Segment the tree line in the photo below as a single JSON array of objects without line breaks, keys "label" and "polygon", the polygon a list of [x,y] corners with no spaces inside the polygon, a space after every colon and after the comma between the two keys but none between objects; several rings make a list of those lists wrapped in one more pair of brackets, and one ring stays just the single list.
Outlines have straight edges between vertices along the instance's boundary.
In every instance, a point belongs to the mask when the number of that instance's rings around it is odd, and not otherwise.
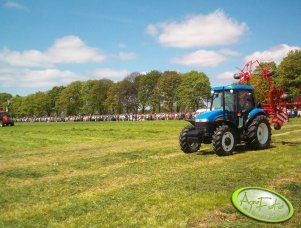
[{"label": "tree line", "polygon": [[25,96],[15,96],[5,93],[0,94],[0,103],[2,108],[8,106],[11,115],[17,117],[21,117],[28,116],[30,117],[53,116],[88,115],[97,114],[109,114],[157,112],[166,112],[193,111],[204,106],[210,95],[210,84],[208,76],[202,72],[193,71],[183,74],[173,71],[169,71],[161,72],[154,70],[146,74],[133,73],[125,77],[122,81],[114,82],[108,79],[80,81],[73,82],[66,86],[55,86],[51,90],[44,92],[38,92]]},{"label": "tree line", "polygon": [[[100,114],[140,113],[179,112],[194,111],[203,107],[210,95],[210,84],[208,76],[202,72],[193,71],[183,74],[173,71],[169,71],[161,72],[154,70],[146,74],[132,73],[119,82],[114,82],[108,79],[81,81],[75,81],[66,86],[55,86],[51,90],[44,92],[39,92],[25,96],[13,96],[7,93],[0,93],[0,108],[5,109],[8,105],[11,115],[17,117],[65,116],[85,114],[85,115]],[[275,62],[265,63],[276,72],[275,76],[276,87],[282,84],[288,95],[288,101],[293,101],[296,97],[300,96],[301,86],[301,50],[295,50],[290,52],[282,61],[278,66]],[[260,81],[259,85],[261,90],[267,92],[269,88],[266,83]],[[264,103],[257,91],[260,91],[255,89],[259,103]],[[255,79],[258,75],[258,67],[253,74]]]}]

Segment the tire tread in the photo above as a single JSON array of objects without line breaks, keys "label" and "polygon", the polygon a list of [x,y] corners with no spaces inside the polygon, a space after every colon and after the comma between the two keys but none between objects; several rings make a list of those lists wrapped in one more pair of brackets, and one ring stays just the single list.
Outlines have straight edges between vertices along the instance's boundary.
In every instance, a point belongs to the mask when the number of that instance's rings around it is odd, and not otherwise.
[{"label": "tire tread", "polygon": [[194,130],[195,130],[195,126],[191,125],[189,125],[184,128],[183,129],[180,134],[179,139],[179,143],[181,150],[185,153],[192,153],[198,151],[200,147],[200,144],[197,148],[197,150],[193,150],[187,141],[187,136],[186,136],[189,131]]},{"label": "tire tread", "polygon": [[[271,128],[267,118],[265,115],[257,115],[259,116],[255,117],[248,127],[247,132],[247,145],[249,149],[257,150],[260,149],[265,149],[269,147],[270,146],[271,136]],[[264,145],[260,144],[257,138],[257,129],[260,123],[266,123],[268,127],[268,130],[269,134],[267,142]]]}]

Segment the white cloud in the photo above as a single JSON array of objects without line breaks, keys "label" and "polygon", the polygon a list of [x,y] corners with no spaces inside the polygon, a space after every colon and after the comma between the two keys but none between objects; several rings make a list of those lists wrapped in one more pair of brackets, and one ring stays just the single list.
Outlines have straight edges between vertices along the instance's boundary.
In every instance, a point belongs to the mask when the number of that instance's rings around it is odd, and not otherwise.
[{"label": "white cloud", "polygon": [[4,49],[0,51],[0,62],[4,62],[9,64],[13,66],[30,67],[51,67],[57,64],[66,63],[78,63],[97,62],[101,62],[105,60],[106,56],[99,54],[98,49],[87,46],[79,37],[75,36],[66,36],[55,41],[55,42],[48,50],[44,52],[37,50],[26,50],[22,52],[12,51],[8,49]]},{"label": "white cloud", "polygon": [[114,81],[122,80],[123,78],[131,73],[127,70],[119,70],[108,68],[105,68],[101,69],[97,69],[92,72],[92,74],[91,74],[93,78],[98,79],[105,78],[110,79]]},{"label": "white cloud", "polygon": [[222,49],[218,51],[220,52],[218,53],[220,53],[227,56],[235,56],[233,57],[237,56],[240,56],[241,54],[242,53],[233,50],[227,49]]},{"label": "white cloud", "polygon": [[227,71],[229,72],[224,72],[218,75],[217,78],[223,80],[233,80],[233,78],[234,80],[233,75],[238,72],[231,72]]},{"label": "white cloud", "polygon": [[207,15],[201,15],[203,14],[189,16],[185,20],[178,22],[163,22],[155,24],[151,24],[146,27],[146,33],[153,36],[157,38],[158,42],[164,46],[171,47],[183,48],[198,47],[206,47],[220,45],[227,45],[237,43],[241,38],[248,30],[247,26],[245,22],[240,23],[229,17],[221,10],[218,10],[214,12]]},{"label": "white cloud", "polygon": [[1,87],[29,88],[49,89],[54,86],[59,85],[66,85],[76,80],[83,80],[83,77],[73,72],[67,70],[63,71],[56,69],[33,70],[29,69],[11,68],[2,68],[0,72],[0,83]]},{"label": "white cloud", "polygon": [[35,50],[29,50],[22,52],[12,51],[8,49],[4,49],[0,51],[0,62],[3,62],[13,66],[33,67],[42,66],[49,66],[53,64],[48,59],[47,55],[46,55],[39,51]]},{"label": "white cloud", "polygon": [[53,46],[49,48],[48,52],[52,59],[57,59],[53,62],[58,63],[62,62],[65,63],[76,63],[97,62],[101,62],[107,58],[103,55],[100,55],[97,48],[88,47],[79,37],[73,36],[67,36],[57,40],[56,41]]},{"label": "white cloud", "polygon": [[[82,73],[78,73],[68,70],[62,70],[57,67],[58,64],[78,64],[94,62],[102,62],[107,57],[101,54],[100,54],[98,49],[88,46],[79,38],[75,36],[66,36],[56,40],[46,51],[35,50],[13,51],[6,49],[0,50],[0,88],[19,90],[21,92],[26,90],[24,89],[37,90],[46,90],[50,89],[54,86],[65,85],[77,80],[83,81],[91,79],[96,79],[107,78],[116,81],[121,80],[126,76],[130,74],[130,72],[126,70],[119,70],[107,68],[92,70],[88,70]],[[130,52],[121,52],[117,55],[111,55],[111,57],[123,60],[129,60],[135,58],[137,54]]]},{"label": "white cloud", "polygon": [[136,54],[132,52],[120,52],[118,55],[118,57],[119,59],[124,61],[129,60],[135,59],[136,58]]},{"label": "white cloud", "polygon": [[215,79],[212,80],[215,81],[216,81],[216,85],[227,85],[231,84],[236,81],[233,77],[234,74],[238,72],[227,71],[217,75]]},{"label": "white cloud", "polygon": [[263,51],[257,51],[249,55],[244,58],[244,62],[247,62],[253,60],[253,61],[257,60],[260,62],[269,62],[273,61],[277,64],[281,64],[280,63],[284,57],[286,57],[288,53],[292,50],[300,49],[300,47],[294,46],[290,46],[286,44],[280,44],[280,45],[272,47],[273,48]]},{"label": "white cloud", "polygon": [[19,10],[26,10],[27,8],[19,3],[14,1],[6,1],[4,4],[5,7],[7,8]]},{"label": "white cloud", "polygon": [[54,86],[67,85],[74,81],[80,80],[81,81],[106,78],[111,80],[116,81],[122,80],[125,76],[129,75],[131,72],[127,70],[119,70],[107,68],[99,69],[81,74],[76,73],[72,71],[66,70],[62,70],[51,68],[40,70],[34,70],[26,68],[0,67],[0,88],[19,88],[20,92],[24,88],[29,88],[43,90],[51,89]]},{"label": "white cloud", "polygon": [[185,55],[171,59],[172,63],[184,65],[188,66],[205,67],[215,67],[228,60],[229,56],[236,56],[240,54],[241,53],[232,50],[226,49],[222,49],[218,51],[199,50],[195,52]]}]

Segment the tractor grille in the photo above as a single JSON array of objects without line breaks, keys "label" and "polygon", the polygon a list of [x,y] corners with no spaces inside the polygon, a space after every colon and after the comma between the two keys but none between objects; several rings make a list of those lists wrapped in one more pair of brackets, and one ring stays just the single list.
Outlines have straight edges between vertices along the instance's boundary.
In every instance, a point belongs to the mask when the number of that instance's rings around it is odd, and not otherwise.
[{"label": "tractor grille", "polygon": [[204,133],[202,134],[212,134],[215,128],[215,123],[205,122],[196,122],[196,129],[200,130],[200,131]]}]

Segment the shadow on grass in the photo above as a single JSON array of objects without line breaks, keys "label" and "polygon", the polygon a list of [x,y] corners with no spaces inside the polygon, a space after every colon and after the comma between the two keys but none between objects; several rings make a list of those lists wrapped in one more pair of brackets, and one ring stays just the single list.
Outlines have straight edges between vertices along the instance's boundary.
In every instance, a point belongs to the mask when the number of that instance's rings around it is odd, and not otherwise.
[{"label": "shadow on grass", "polygon": [[[240,154],[253,151],[254,150],[249,149],[245,144],[238,144],[240,145],[236,145],[235,150],[234,150],[232,155]],[[213,150],[213,149],[202,149],[195,154],[203,156],[212,155],[216,153]],[[301,143],[295,142],[296,143],[290,142],[278,142],[276,143],[281,143],[282,145],[286,144],[288,145],[295,146],[301,144]],[[278,148],[277,147],[277,146],[271,145],[268,149]],[[266,149],[261,149],[264,150],[268,150]]]},{"label": "shadow on grass", "polygon": [[[238,145],[237,145],[233,153],[235,156],[235,154],[239,154],[243,153],[255,151],[252,149],[250,149],[246,146],[248,145],[242,144]],[[257,151],[261,151],[268,150],[270,149],[277,148],[277,146],[271,145],[268,148],[264,149],[257,149]]]},{"label": "shadow on grass", "polygon": [[195,154],[200,155],[206,156],[207,155],[212,155],[216,153],[211,149],[206,149],[202,150],[202,149]]},{"label": "shadow on grass", "polygon": [[279,142],[275,141],[277,142],[273,142],[273,144],[279,144],[283,145],[294,146],[301,145],[301,142],[297,142],[283,141],[277,141]]},{"label": "shadow on grass", "polygon": [[[208,149],[204,149],[200,148],[202,149],[195,154],[203,156],[211,155],[214,155],[215,153],[212,148]],[[248,150],[246,146],[244,145],[237,145],[233,153],[233,155],[247,152]]]}]

